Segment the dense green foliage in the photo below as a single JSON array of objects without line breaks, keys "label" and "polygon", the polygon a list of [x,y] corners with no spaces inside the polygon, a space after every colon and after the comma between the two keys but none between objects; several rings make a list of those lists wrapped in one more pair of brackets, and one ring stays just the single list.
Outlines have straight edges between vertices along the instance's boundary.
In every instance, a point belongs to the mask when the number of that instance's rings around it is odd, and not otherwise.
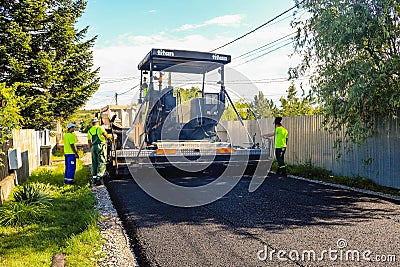
[{"label": "dense green foliage", "polygon": [[96,113],[100,111],[96,110],[77,110],[76,112],[72,114],[65,123],[64,128],[66,129],[67,124],[71,122],[76,124],[79,126],[75,129],[79,129],[82,132],[86,133],[92,126],[91,119],[94,118]]},{"label": "dense green foliage", "polygon": [[50,189],[49,187],[43,184],[37,183],[28,183],[30,184],[25,184],[19,187],[14,191],[13,196],[15,201],[18,202],[25,202],[29,203],[36,202],[41,202],[45,203],[49,202],[49,198],[48,196]]},{"label": "dense green foliage", "polygon": [[277,116],[286,117],[294,116],[313,115],[319,114],[322,112],[321,107],[317,105],[316,100],[311,94],[305,95],[304,90],[301,97],[298,97],[296,88],[293,83],[287,90],[287,97],[280,97],[280,107],[273,106],[272,111],[273,117],[279,117]]},{"label": "dense green foliage", "polygon": [[263,93],[264,92],[259,91],[258,95],[254,96],[254,99],[251,104],[251,108],[254,113],[255,114],[257,119],[268,118],[273,117],[273,113],[276,108],[276,107],[272,100],[266,99]]},{"label": "dense green foliage", "polygon": [[186,103],[184,102],[189,101],[194,98],[201,97],[201,90],[197,87],[192,87],[189,89],[180,88],[174,90],[174,95],[177,97],[178,105],[181,103]]},{"label": "dense green foliage", "polygon": [[[242,120],[250,120],[266,118],[270,118],[278,116],[286,117],[290,116],[313,115],[321,113],[321,109],[316,100],[311,94],[307,95],[304,92],[299,98],[295,85],[291,84],[287,91],[287,97],[280,97],[280,105],[278,106],[271,100],[266,98],[261,90],[255,97],[253,101],[249,102],[245,100],[241,99],[234,102],[235,107]],[[201,97],[201,93],[200,89],[196,87],[193,87],[189,89],[185,89],[181,88],[173,93],[177,96],[178,104],[183,103],[197,97]],[[239,120],[238,116],[230,103],[226,102],[224,112],[221,118],[223,120]]]},{"label": "dense green foliage", "polygon": [[[251,109],[251,104],[247,102],[244,100],[239,100],[233,103],[242,120],[250,120],[255,118],[254,114]],[[224,112],[221,118],[223,120],[239,120],[239,119],[235,111],[232,106],[227,104]]]},{"label": "dense green foliage", "polygon": [[73,28],[77,20],[82,14],[87,2],[80,0],[27,0],[23,1],[5,0],[0,3],[0,82],[5,83],[8,87],[15,86],[16,94],[20,99],[19,104],[21,114],[24,118],[23,126],[38,129],[48,128],[54,119],[65,119],[74,111],[85,104],[88,99],[98,88],[97,70],[93,70],[93,58],[91,49],[96,38],[85,40],[87,28],[79,31]]},{"label": "dense green foliage", "polygon": [[273,101],[265,98],[264,94],[260,91],[258,95],[254,97],[254,99],[251,103],[251,109],[254,115],[256,114],[257,119],[264,118],[270,118],[279,116],[284,117],[296,116],[311,115],[321,114],[321,107],[317,105],[317,101],[311,94],[305,95],[304,90],[300,98],[294,84],[291,84],[287,90],[287,96],[279,99],[281,105],[276,105]]},{"label": "dense green foliage", "polygon": [[304,0],[300,5],[311,14],[306,21],[294,21],[292,25],[298,29],[296,51],[303,56],[303,62],[298,68],[290,70],[293,77],[310,70],[313,74],[311,81],[315,92],[324,106],[325,124],[332,130],[345,129],[346,139],[360,144],[380,126],[380,122],[396,117],[400,108],[400,22],[400,0],[371,0],[367,1],[351,0]]},{"label": "dense green foliage", "polygon": [[[94,208],[95,200],[89,185],[90,170],[87,166],[83,166],[82,162],[78,160],[77,172],[75,178],[76,185],[63,185],[64,164],[60,164],[54,169],[41,169],[34,172],[24,185],[26,189],[21,186],[16,189],[13,197],[1,207],[1,219],[20,216],[14,220],[19,220],[18,227],[0,225],[0,266],[51,266],[52,257],[56,254],[61,252],[66,255],[66,266],[98,266],[100,257],[105,256],[100,253],[102,244],[101,237],[97,226],[98,214]],[[41,197],[36,193],[46,194],[48,202],[43,202]],[[22,201],[16,201],[17,194]],[[36,205],[39,203],[49,203],[44,205]],[[33,220],[30,215],[35,216]],[[30,198],[30,202],[25,200]]]},{"label": "dense green foliage", "polygon": [[48,206],[46,203],[38,201],[29,202],[27,201],[10,201],[1,206],[0,207],[0,225],[7,226],[21,226],[29,224],[36,223],[40,222],[48,213]]},{"label": "dense green foliage", "polygon": [[[17,128],[23,119],[20,115],[20,109],[18,105],[19,98],[15,96],[15,87],[6,87],[4,83],[0,83],[0,145],[6,142],[10,139],[12,133],[12,129]],[[0,168],[3,164],[0,158]],[[0,154],[4,154],[4,151],[0,150]]]}]

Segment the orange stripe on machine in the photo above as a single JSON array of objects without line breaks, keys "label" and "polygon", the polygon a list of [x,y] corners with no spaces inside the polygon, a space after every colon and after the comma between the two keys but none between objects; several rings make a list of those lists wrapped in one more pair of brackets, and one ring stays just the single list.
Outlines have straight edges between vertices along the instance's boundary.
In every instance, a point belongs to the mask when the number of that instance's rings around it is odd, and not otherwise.
[{"label": "orange stripe on machine", "polygon": [[176,149],[157,149],[156,152],[157,155],[161,155],[172,154],[176,154]]}]

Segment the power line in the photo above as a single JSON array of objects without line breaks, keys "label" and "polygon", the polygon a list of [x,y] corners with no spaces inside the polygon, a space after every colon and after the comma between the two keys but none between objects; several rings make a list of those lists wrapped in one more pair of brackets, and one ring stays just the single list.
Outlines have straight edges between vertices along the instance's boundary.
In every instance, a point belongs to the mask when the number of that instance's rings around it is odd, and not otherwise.
[{"label": "power line", "polygon": [[253,61],[262,57],[273,52],[282,48],[289,45],[294,43],[294,41],[290,41],[290,42],[284,44],[274,49],[270,50],[267,52],[260,55],[256,57],[239,64],[234,66],[235,67],[237,67],[247,63]]},{"label": "power line", "polygon": [[115,83],[128,81],[138,79],[138,77],[125,77],[123,78],[119,78],[107,80],[104,80],[100,81],[100,84],[106,84]]},{"label": "power line", "polygon": [[[245,56],[261,49],[271,46],[271,45],[276,43],[289,37],[297,33],[295,32],[293,32],[289,34],[275,40],[264,45],[252,50],[247,52],[243,54],[233,58],[233,59],[237,59]],[[266,50],[261,50],[264,51]]]},{"label": "power line", "polygon": [[269,24],[280,17],[294,9],[298,7],[299,4],[297,4],[295,5],[287,10],[286,10],[273,18],[269,20],[263,24],[250,31],[235,39],[227,43],[212,50],[209,52],[213,52],[231,44],[241,39],[265,26]]},{"label": "power line", "polygon": [[[293,81],[286,77],[282,77],[280,78],[267,79],[257,80],[245,80],[227,81],[223,82],[226,86],[239,85],[263,84],[264,84],[285,83]],[[185,82],[179,86],[185,86],[192,85],[190,86],[202,84],[202,81],[185,81],[181,80],[181,82]],[[203,84],[211,86],[216,85],[217,81],[208,81]],[[305,80],[309,78],[311,76],[306,76],[295,79],[297,81]],[[178,82],[180,81],[175,80]]]},{"label": "power line", "polygon": [[138,84],[133,87],[122,93],[115,93],[118,95],[122,95],[127,93],[131,91],[140,85],[141,84]]}]

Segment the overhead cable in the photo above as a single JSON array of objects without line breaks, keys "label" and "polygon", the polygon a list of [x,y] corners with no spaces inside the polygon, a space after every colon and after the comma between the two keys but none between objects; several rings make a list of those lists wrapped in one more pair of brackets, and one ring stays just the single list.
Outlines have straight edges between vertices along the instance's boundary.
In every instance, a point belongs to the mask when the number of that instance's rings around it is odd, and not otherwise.
[{"label": "overhead cable", "polygon": [[269,24],[280,17],[294,9],[298,7],[298,4],[297,4],[292,7],[279,14],[273,18],[264,23],[263,24],[248,32],[223,45],[220,46],[210,51],[211,52],[213,52],[229,45],[251,34],[265,26]]},{"label": "overhead cable", "polygon": [[233,60],[236,59],[246,56],[252,53],[262,49],[270,46],[291,36],[295,34],[297,32],[293,32],[291,33],[286,35],[273,41],[268,43],[264,45],[247,52],[238,56],[233,58]]},{"label": "overhead cable", "polygon": [[269,51],[258,56],[244,62],[234,66],[235,67],[237,67],[250,62],[260,58],[275,51],[280,49],[284,47],[294,43],[294,41],[290,41],[290,42],[284,44],[274,49],[270,50]]}]

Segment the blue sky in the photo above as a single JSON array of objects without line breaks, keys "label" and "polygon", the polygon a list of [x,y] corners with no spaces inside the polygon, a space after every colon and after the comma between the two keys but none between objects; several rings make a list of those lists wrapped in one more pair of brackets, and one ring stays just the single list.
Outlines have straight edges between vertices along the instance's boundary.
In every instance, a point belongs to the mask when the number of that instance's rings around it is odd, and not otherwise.
[{"label": "blue sky", "polygon": [[[101,87],[88,103],[87,108],[96,108],[113,101],[113,95],[127,90],[139,82],[138,78],[139,72],[136,68],[137,64],[151,48],[163,48],[208,51],[221,45],[253,29],[294,5],[294,0],[267,1],[255,0],[251,1],[229,0],[178,1],[174,0],[165,1],[107,0],[89,0],[84,14],[77,23],[78,30],[89,25],[88,37],[98,36],[94,51],[94,60],[95,66],[100,68]],[[287,77],[287,69],[298,63],[298,59],[288,57],[292,50],[291,44],[283,48],[245,64],[246,59],[231,62],[231,67],[251,80],[261,81],[253,87],[261,90],[268,96],[275,101],[284,95],[289,83],[281,82],[269,82],[272,80]],[[294,31],[290,26],[291,13],[283,16],[275,23],[258,31],[239,41],[218,51],[220,53],[230,54],[234,57],[277,39]],[[125,103],[130,102],[133,96],[125,95],[119,100]]]},{"label": "blue sky", "polygon": [[237,0],[222,0],[212,1],[208,0],[196,1],[169,0],[165,1],[158,0],[154,1],[120,0],[89,0],[84,16],[83,14],[77,27],[90,26],[90,35],[98,35],[98,46],[102,46],[108,44],[123,34],[150,35],[162,32],[166,32],[180,36],[187,34],[185,31],[174,31],[183,25],[188,24],[199,24],[216,17],[227,15],[235,15],[239,14],[244,16],[243,22],[232,29],[232,28],[216,25],[211,25],[196,29],[196,31],[210,38],[214,37],[220,34],[229,35],[239,34],[255,27],[283,11],[294,5],[294,0],[282,0],[278,1],[258,0],[249,1]]}]

